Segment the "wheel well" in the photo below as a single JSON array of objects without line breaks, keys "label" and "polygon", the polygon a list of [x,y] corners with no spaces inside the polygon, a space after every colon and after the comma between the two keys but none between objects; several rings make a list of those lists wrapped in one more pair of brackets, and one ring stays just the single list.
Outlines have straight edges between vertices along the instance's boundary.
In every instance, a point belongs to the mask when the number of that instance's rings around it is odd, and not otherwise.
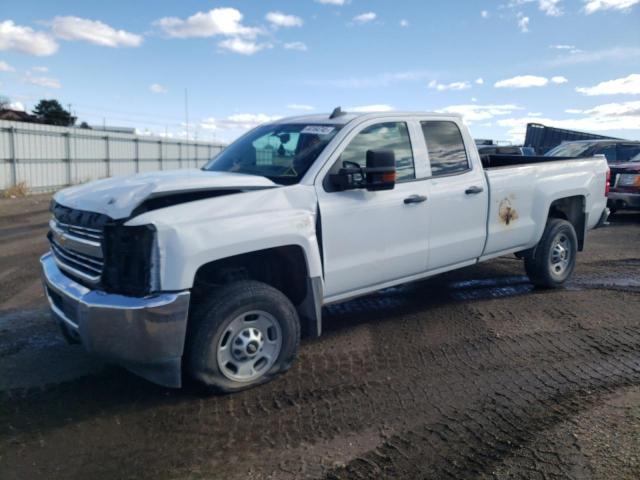
[{"label": "wheel well", "polygon": [[585,197],[581,196],[573,196],[555,200],[550,206],[548,218],[558,218],[566,220],[572,224],[576,233],[578,241],[578,250],[582,251],[584,247],[585,231],[586,225],[585,202]]},{"label": "wheel well", "polygon": [[273,248],[246,253],[214,261],[201,266],[196,273],[194,281],[193,294],[195,299],[210,292],[210,288],[239,280],[250,279],[260,281],[272,286],[286,295],[295,306],[301,305],[307,294],[307,283],[308,273],[305,255],[301,247],[293,245]]}]

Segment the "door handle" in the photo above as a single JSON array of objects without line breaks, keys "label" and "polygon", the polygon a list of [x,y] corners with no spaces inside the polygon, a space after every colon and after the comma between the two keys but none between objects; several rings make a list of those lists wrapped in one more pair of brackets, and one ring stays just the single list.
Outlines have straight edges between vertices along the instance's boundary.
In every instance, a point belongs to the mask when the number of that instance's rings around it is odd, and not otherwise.
[{"label": "door handle", "polygon": [[478,194],[483,192],[484,189],[481,187],[475,186],[471,186],[473,187],[470,187],[465,190],[465,194],[470,195]]},{"label": "door handle", "polygon": [[404,204],[415,204],[425,202],[427,199],[427,197],[422,195],[412,195],[404,199]]}]

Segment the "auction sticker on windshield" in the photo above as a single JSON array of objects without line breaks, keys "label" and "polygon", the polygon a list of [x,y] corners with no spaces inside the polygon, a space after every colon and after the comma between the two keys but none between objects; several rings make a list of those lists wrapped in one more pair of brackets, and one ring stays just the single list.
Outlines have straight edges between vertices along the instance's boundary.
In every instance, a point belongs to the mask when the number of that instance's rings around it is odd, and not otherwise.
[{"label": "auction sticker on windshield", "polygon": [[327,135],[331,133],[335,130],[335,127],[329,126],[323,126],[318,125],[314,126],[307,126],[300,132],[303,134]]}]

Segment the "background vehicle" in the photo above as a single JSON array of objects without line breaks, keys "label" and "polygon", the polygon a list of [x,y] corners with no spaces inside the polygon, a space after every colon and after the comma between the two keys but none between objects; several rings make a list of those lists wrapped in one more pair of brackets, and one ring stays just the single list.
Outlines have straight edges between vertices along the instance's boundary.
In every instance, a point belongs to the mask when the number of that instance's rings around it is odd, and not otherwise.
[{"label": "background vehicle", "polygon": [[423,113],[346,114],[337,109],[333,114],[291,118],[260,126],[234,142],[201,170],[150,173],[102,180],[58,192],[53,199],[49,253],[41,258],[47,295],[54,314],[69,337],[81,341],[87,349],[117,362],[159,384],[180,387],[182,366],[188,374],[218,391],[232,392],[259,384],[288,369],[296,355],[301,334],[317,337],[322,332],[322,306],[508,254],[519,254],[534,285],[550,288],[561,286],[573,272],[577,252],[584,248],[586,233],[606,217],[607,164],[602,157],[574,159],[498,155],[481,157],[470,134],[459,116]]},{"label": "background vehicle", "polygon": [[498,145],[491,143],[489,144],[477,144],[478,152],[479,150],[480,155],[512,155],[535,156],[536,154],[535,150],[531,147],[527,147],[514,145]]},{"label": "background vehicle", "polygon": [[615,164],[629,162],[633,158],[640,154],[640,141],[615,140],[605,139],[607,140],[588,140],[565,142],[559,145],[546,153],[545,156],[552,157],[579,157],[583,158],[598,155],[604,155],[610,165]]},{"label": "background vehicle", "polygon": [[528,123],[524,143],[525,147],[533,147],[537,155],[542,155],[547,153],[548,151],[564,142],[583,140],[590,140],[609,139],[620,140],[615,138],[605,136],[582,132],[546,126],[541,124],[533,123]]},{"label": "background vehicle", "polygon": [[640,210],[640,153],[628,163],[617,164],[611,166],[611,189],[609,196],[608,204],[613,214],[618,210],[625,210],[627,209]]}]

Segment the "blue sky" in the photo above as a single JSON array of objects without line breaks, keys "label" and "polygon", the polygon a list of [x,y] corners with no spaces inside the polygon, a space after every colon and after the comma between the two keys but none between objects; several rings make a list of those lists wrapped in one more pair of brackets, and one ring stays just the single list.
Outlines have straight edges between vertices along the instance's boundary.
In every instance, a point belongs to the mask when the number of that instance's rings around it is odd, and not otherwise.
[{"label": "blue sky", "polygon": [[30,110],[39,98],[58,98],[81,119],[94,123],[135,127],[144,132],[185,136],[185,88],[189,98],[189,134],[200,139],[230,140],[246,129],[273,117],[331,111],[337,104],[349,109],[382,109],[451,111],[463,114],[475,137],[520,141],[528,120],[640,140],[640,0],[463,0],[457,1],[397,0],[333,0],[119,1],[3,1],[0,16],[0,94]]}]

